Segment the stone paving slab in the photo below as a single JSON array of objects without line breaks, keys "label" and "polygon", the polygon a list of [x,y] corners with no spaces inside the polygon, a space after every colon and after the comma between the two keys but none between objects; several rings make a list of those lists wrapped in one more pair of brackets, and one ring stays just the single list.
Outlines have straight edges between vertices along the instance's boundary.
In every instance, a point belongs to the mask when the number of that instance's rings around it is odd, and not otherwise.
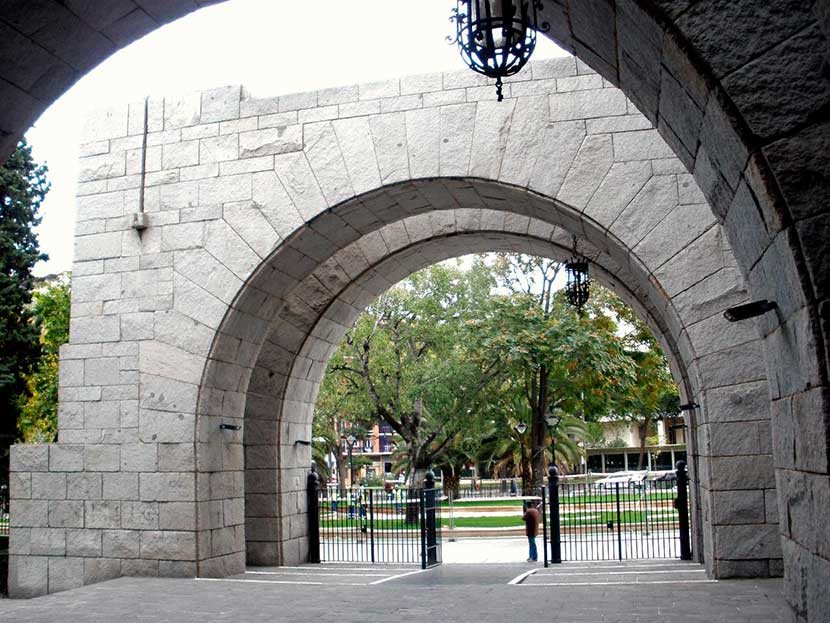
[{"label": "stone paving slab", "polygon": [[[526,564],[470,565],[455,564],[415,573],[378,585],[336,585],[323,581],[310,585],[236,581],[232,578],[215,581],[147,578],[124,578],[27,601],[0,600],[0,619],[5,623],[42,623],[64,621],[91,623],[139,621],[143,623],[283,622],[333,622],[438,621],[452,623],[555,620],[570,623],[663,623],[668,620],[681,623],[779,623],[784,622],[780,580],[773,580],[675,584],[670,586],[656,584],[552,587],[507,584],[512,578],[528,569]],[[284,573],[312,573],[321,581],[335,571],[357,578],[369,565],[359,565],[352,569],[333,566],[272,569]],[[569,570],[562,568],[549,573],[564,574]],[[535,575],[542,576],[550,570],[539,569]]]}]

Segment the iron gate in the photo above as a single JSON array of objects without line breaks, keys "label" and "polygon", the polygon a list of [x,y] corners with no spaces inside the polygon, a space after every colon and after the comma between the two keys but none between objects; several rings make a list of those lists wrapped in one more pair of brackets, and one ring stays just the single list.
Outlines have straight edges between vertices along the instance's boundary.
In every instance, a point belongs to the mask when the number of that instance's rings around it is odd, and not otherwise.
[{"label": "iron gate", "polygon": [[442,562],[441,537],[441,491],[434,488],[434,477],[429,472],[422,489],[398,487],[389,489],[357,487],[341,489],[337,488],[320,489],[318,475],[312,469],[308,481],[309,562],[420,563],[423,569]]},{"label": "iron gate", "polygon": [[545,523],[543,530],[545,548],[544,565],[566,561],[611,560],[667,558],[691,559],[689,524],[688,484],[685,463],[680,461],[672,478],[634,482],[616,482],[609,486],[599,486],[595,483],[560,484],[556,471],[552,470],[549,487],[542,492]]}]

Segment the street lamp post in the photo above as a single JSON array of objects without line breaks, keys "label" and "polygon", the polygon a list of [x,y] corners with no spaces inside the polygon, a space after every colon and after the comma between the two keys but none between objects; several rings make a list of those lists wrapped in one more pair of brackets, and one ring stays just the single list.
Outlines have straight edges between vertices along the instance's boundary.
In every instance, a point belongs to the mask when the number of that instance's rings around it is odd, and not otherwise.
[{"label": "street lamp post", "polygon": [[353,446],[357,438],[353,434],[349,434],[351,435],[341,437],[348,443],[349,469],[349,475],[350,479],[349,486],[353,486],[354,482],[353,454]]},{"label": "street lamp post", "polygon": [[545,418],[550,433],[551,441],[551,453],[552,455],[551,464],[556,465],[555,454],[555,436],[556,430],[562,421],[562,417],[555,414],[552,406]]},{"label": "street lamp post", "polygon": [[524,469],[525,453],[523,436],[528,427],[524,422],[520,422],[513,427],[518,436],[520,445],[520,470],[522,481],[522,496],[527,495]]},{"label": "street lamp post", "polygon": [[554,411],[552,406],[545,418],[549,429],[551,438],[551,447],[552,459],[548,470],[549,480],[550,517],[551,533],[551,562],[556,564],[561,563],[561,530],[559,514],[559,477],[555,459],[555,433],[562,420],[562,416],[557,416]]}]

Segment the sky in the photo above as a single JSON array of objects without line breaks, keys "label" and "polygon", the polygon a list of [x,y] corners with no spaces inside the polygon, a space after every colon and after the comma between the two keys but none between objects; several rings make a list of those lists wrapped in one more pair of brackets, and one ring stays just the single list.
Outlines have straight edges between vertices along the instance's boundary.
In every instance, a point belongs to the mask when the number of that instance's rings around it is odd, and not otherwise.
[{"label": "sky", "polygon": [[[52,188],[41,209],[43,220],[38,229],[41,249],[51,257],[34,268],[38,277],[71,269],[77,169],[78,139],[83,119],[89,110],[141,99],[148,95],[173,94],[238,83],[257,96],[280,95],[435,71],[466,69],[455,46],[445,40],[454,27],[448,19],[456,0],[356,0],[316,0],[312,3],[286,0],[233,0],[200,10],[157,30],[110,57],[83,78],[47,110],[26,134],[36,159],[49,165]],[[540,37],[533,59],[567,55],[545,37]],[[315,20],[313,31],[309,22],[312,6]]]}]

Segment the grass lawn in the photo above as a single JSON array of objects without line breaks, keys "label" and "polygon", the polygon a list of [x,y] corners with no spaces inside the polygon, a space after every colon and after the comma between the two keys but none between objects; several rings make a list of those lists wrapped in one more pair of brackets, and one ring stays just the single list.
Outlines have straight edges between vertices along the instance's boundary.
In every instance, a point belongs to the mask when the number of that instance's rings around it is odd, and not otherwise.
[{"label": "grass lawn", "polygon": [[[476,517],[459,517],[454,519],[454,528],[517,528],[525,526],[519,514],[514,516]],[[601,513],[588,513],[561,516],[562,527],[591,526],[605,529],[609,521],[617,522],[616,511]],[[418,531],[418,524],[405,524],[403,518],[376,518],[375,530],[401,530]],[[321,524],[321,530],[334,529],[360,531],[364,521],[339,518],[331,520],[325,518]],[[667,524],[677,521],[677,513],[672,510],[651,510],[648,514],[649,525],[654,528],[658,523]],[[622,525],[643,525],[646,513],[641,511],[623,511],[621,515]],[[442,526],[449,527],[449,518],[445,516],[442,519]],[[364,523],[368,528],[368,520]]]},{"label": "grass lawn", "polygon": [[[500,500],[486,500],[478,501],[474,499],[463,499],[459,500],[453,500],[453,508],[474,507],[482,506],[497,507],[512,507],[521,508],[522,504],[522,500],[514,500],[510,499]],[[449,507],[449,502],[445,501],[441,503],[442,507]]]}]

